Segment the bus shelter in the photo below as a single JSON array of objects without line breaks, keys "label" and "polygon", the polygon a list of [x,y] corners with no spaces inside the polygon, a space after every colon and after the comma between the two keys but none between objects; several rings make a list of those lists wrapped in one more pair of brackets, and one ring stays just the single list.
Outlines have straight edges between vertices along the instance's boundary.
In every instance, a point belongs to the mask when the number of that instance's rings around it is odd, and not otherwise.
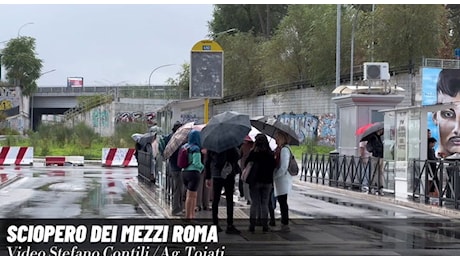
[{"label": "bus shelter", "polygon": [[384,115],[384,161],[394,164],[394,181],[395,199],[402,200],[407,200],[413,193],[415,185],[423,185],[420,183],[414,183],[414,169],[419,166],[415,164],[415,160],[427,160],[427,122],[431,113],[450,107],[453,104],[441,104],[437,105],[417,106],[380,110]]}]

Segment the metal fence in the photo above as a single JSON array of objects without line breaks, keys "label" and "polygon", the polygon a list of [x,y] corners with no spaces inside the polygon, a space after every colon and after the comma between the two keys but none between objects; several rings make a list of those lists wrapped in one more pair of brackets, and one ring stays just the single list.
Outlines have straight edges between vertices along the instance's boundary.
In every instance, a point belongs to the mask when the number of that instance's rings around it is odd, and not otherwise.
[{"label": "metal fence", "polygon": [[[303,153],[302,156],[302,162],[300,180],[318,184],[327,185],[339,188],[355,190],[363,190],[363,187],[367,186],[371,189],[380,186],[376,177],[378,168],[380,165],[378,160],[367,160],[359,157],[342,155],[332,153],[328,155],[310,154]],[[408,179],[408,193],[412,200],[428,204],[451,207],[458,209],[460,206],[460,160],[414,160],[410,162],[411,168]],[[394,194],[395,186],[394,180],[395,176],[394,161],[384,161],[384,186],[386,191]]]},{"label": "metal fence", "polygon": [[138,175],[142,181],[146,181],[155,183],[156,179],[155,178],[154,171],[152,170],[154,167],[152,157],[152,153],[150,152],[140,151],[140,149],[137,153],[138,171]]},{"label": "metal fence", "polygon": [[[365,188],[377,190],[379,186],[384,186],[387,192],[394,193],[394,162],[385,160],[382,166],[380,161],[375,158],[369,158],[369,159],[352,156],[341,155],[333,153],[328,155],[310,154],[303,153],[302,156],[302,163],[300,179],[304,181],[341,188],[356,190],[363,190]],[[378,171],[380,167],[383,167],[384,181],[383,185],[378,178]]]},{"label": "metal fence", "polygon": [[[301,170],[299,178],[303,181],[340,188],[361,191],[365,187],[376,190],[381,184],[376,176],[379,167],[381,167],[380,161],[373,158],[367,159],[353,156],[341,155],[333,153],[327,155],[311,154],[303,153],[302,157]],[[460,160],[413,160],[408,182],[409,194],[414,201],[418,201],[422,203],[459,208],[460,204]],[[162,158],[153,158],[151,152],[138,151],[138,171],[140,180],[148,183],[155,187],[166,203],[170,202],[172,197],[172,177],[169,173],[168,163],[164,162]],[[395,174],[394,161],[384,161],[383,168],[385,191],[394,195],[394,178]]]},{"label": "metal fence", "polygon": [[414,200],[426,203],[449,206],[458,209],[460,204],[460,161],[456,160],[414,160],[412,174],[413,181],[412,196],[413,200]]},{"label": "metal fence", "polygon": [[172,177],[169,173],[168,163],[164,161],[161,156],[154,158],[152,152],[138,151],[138,155],[137,159],[138,165],[138,174],[139,180],[147,184],[158,191],[159,191],[158,195],[162,196],[166,202],[169,202],[172,196]]}]

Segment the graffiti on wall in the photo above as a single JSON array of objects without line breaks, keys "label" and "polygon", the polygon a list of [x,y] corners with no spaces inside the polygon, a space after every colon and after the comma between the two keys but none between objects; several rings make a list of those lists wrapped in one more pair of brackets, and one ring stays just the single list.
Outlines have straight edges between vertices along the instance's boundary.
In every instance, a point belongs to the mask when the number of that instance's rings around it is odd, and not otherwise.
[{"label": "graffiti on wall", "polygon": [[20,117],[16,117],[18,118],[13,118],[8,120],[8,127],[12,129],[16,129],[18,132],[23,133],[24,129],[24,119]]},{"label": "graffiti on wall", "polygon": [[324,145],[328,145],[335,146],[336,140],[336,118],[335,114],[323,114],[318,117],[319,122],[318,129],[318,143]]},{"label": "graffiti on wall", "polygon": [[98,109],[100,110],[93,110],[91,114],[91,119],[93,127],[108,127],[109,125],[109,113],[107,110],[103,109]]},{"label": "graffiti on wall", "polygon": [[182,114],[181,113],[180,118],[181,123],[193,122],[197,123],[199,119],[197,115],[195,114]]},{"label": "graffiti on wall", "polygon": [[282,114],[277,117],[281,122],[290,126],[296,133],[301,143],[308,139],[316,139],[318,142],[318,144],[331,146],[335,146],[336,125],[336,118],[334,114],[325,114],[318,116],[313,115],[308,113],[298,114],[294,114]]},{"label": "graffiti on wall", "polygon": [[153,125],[156,119],[156,113],[154,112],[145,112],[138,111],[134,112],[120,112],[115,115],[115,123],[119,123],[140,122],[144,122],[148,124],[146,125]]},{"label": "graffiti on wall", "polygon": [[0,111],[1,111],[8,117],[13,116],[19,114],[19,99],[20,98],[16,97],[16,92],[14,88],[0,88]]},{"label": "graffiti on wall", "polygon": [[318,120],[316,116],[306,113],[302,114],[283,114],[278,116],[278,118],[281,122],[290,126],[296,133],[300,142],[302,142],[310,138],[314,138],[316,135],[318,124]]}]

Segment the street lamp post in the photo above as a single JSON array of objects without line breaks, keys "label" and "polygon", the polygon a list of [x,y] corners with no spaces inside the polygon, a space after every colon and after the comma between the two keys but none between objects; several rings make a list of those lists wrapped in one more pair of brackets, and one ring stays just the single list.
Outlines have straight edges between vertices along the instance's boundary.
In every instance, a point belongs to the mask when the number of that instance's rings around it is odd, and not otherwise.
[{"label": "street lamp post", "polygon": [[28,25],[35,24],[33,22],[29,22],[27,23],[26,23],[19,27],[17,34],[18,39],[21,35],[20,34],[21,29],[26,26]]},{"label": "street lamp post", "polygon": [[[34,116],[33,118],[34,112],[33,114],[34,109],[33,106],[34,100],[33,93],[30,97],[30,112],[31,110],[30,117],[30,129],[35,130],[33,129],[34,123]],[[46,71],[40,74],[40,76],[56,71],[56,69],[53,69]]]},{"label": "street lamp post", "polygon": [[[150,74],[149,77],[148,86],[150,90],[151,87],[151,77],[154,72],[161,68],[171,66],[176,65],[178,64],[166,64],[159,66],[153,69]],[[166,99],[166,91],[164,87],[163,89],[164,95],[164,99]]]},{"label": "street lamp post", "polygon": [[354,64],[354,44],[356,21],[358,17],[358,11],[357,9],[356,14],[353,14],[352,18],[352,22],[351,41],[351,49],[350,54],[351,52],[350,63],[350,86],[354,85],[353,84]]},{"label": "street lamp post", "polygon": [[151,86],[151,77],[154,72],[159,69],[164,67],[176,65],[177,64],[164,64],[166,65],[162,65],[157,67],[152,70],[149,76],[149,78],[148,85],[150,89]]}]

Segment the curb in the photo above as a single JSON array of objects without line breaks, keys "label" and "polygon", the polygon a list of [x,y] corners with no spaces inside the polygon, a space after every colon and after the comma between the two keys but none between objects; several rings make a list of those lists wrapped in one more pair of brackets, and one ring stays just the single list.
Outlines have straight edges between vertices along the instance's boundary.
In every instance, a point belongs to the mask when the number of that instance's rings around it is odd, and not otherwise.
[{"label": "curb", "polygon": [[300,186],[306,186],[310,188],[326,191],[333,193],[337,193],[346,195],[352,197],[372,202],[373,201],[378,201],[387,203],[394,204],[419,210],[429,213],[436,214],[452,218],[460,219],[460,211],[432,205],[428,205],[421,203],[414,202],[409,200],[398,200],[392,197],[378,196],[370,194],[353,191],[339,188],[330,187],[326,185],[304,182],[296,180],[293,184]]},{"label": "curb", "polygon": [[163,207],[155,198],[156,194],[153,194],[157,191],[153,190],[149,190],[142,184],[140,184],[136,181],[132,180],[128,182],[129,189],[128,193],[129,192],[139,204],[139,207],[143,209],[147,215],[151,218],[159,217],[164,218],[169,216],[168,212]]},{"label": "curb", "polygon": [[0,184],[0,189],[4,188],[17,181],[23,177],[19,175],[15,175],[14,177],[5,182]]},{"label": "curb", "polygon": [[[91,165],[95,165],[102,166],[102,161],[100,160],[84,160],[84,165],[77,165],[80,166]],[[43,158],[34,158],[33,160],[33,164],[32,166],[36,164],[40,164],[45,165],[45,159]],[[76,164],[75,166],[77,166]]]}]

